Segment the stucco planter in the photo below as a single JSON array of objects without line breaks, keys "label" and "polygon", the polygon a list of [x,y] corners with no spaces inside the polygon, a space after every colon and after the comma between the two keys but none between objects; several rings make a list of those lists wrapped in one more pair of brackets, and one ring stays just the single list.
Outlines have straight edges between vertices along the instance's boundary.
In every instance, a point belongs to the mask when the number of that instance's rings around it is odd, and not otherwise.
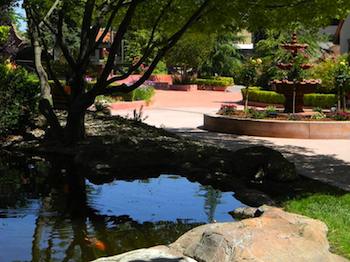
[{"label": "stucco planter", "polygon": [[169,88],[170,90],[181,91],[193,91],[197,90],[197,85],[195,84],[173,84],[175,85],[170,85]]},{"label": "stucco planter", "polygon": [[205,130],[242,135],[266,137],[292,138],[307,139],[350,139],[350,121],[300,121],[253,119],[246,119],[210,114],[206,114],[204,117],[204,126]]},{"label": "stucco planter", "polygon": [[173,80],[172,75],[163,74],[157,75],[150,75],[152,76],[148,79],[151,81],[163,83],[168,83],[166,84],[171,85],[173,84]]},{"label": "stucco planter", "polygon": [[155,89],[160,90],[169,90],[169,84],[166,82],[154,82],[153,85]]}]

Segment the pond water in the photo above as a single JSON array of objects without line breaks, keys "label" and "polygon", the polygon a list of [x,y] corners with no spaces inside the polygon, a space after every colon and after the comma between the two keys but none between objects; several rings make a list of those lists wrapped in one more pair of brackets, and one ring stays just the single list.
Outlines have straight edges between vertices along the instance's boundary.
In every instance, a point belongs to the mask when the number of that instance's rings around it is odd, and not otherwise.
[{"label": "pond water", "polygon": [[223,193],[210,187],[191,182],[182,177],[168,174],[162,174],[157,178],[152,178],[144,180],[122,181],[115,181],[109,184],[95,185],[89,182],[85,178],[63,172],[59,175],[52,171],[55,167],[47,162],[23,163],[0,159],[0,261],[88,261],[103,256],[113,255],[139,248],[171,243],[188,230],[199,225],[216,221],[221,222],[234,220],[227,212],[244,205],[234,198],[232,193]]}]

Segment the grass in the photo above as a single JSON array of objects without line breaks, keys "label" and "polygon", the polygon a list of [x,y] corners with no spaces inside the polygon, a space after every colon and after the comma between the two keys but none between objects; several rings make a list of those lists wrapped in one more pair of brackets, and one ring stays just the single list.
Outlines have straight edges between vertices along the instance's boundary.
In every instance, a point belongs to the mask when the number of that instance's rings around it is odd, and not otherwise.
[{"label": "grass", "polygon": [[350,259],[350,194],[336,195],[324,193],[318,193],[305,196],[300,196],[291,200],[284,202],[284,206],[287,211],[303,215],[323,221],[329,227],[328,237],[331,247],[331,251]]}]

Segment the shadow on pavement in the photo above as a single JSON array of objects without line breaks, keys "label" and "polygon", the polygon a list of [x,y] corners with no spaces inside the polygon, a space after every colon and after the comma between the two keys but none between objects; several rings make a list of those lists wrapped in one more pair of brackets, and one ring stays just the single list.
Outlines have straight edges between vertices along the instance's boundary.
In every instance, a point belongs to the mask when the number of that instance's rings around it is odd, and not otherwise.
[{"label": "shadow on pavement", "polygon": [[272,141],[261,138],[257,139],[253,137],[240,136],[229,134],[217,133],[194,129],[171,129],[169,130],[182,136],[199,140],[207,144],[226,148],[234,151],[247,147],[260,145],[269,147],[279,151],[288,159],[296,164],[297,170],[299,174],[336,186],[346,191],[350,191],[350,163],[344,161],[331,154],[327,155],[315,153],[312,149],[300,146],[286,145],[277,145]]}]

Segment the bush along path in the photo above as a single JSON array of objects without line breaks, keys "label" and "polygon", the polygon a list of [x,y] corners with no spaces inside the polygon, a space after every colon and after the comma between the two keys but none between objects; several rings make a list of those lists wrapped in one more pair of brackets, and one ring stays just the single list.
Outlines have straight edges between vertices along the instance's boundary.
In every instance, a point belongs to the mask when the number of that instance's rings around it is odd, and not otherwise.
[{"label": "bush along path", "polygon": [[[73,168],[95,184],[107,183],[117,179],[139,179],[157,177],[164,172],[183,176],[192,181],[196,181],[204,185],[211,185],[218,190],[235,192],[235,197],[247,205],[257,207],[264,204],[282,206],[286,206],[292,211],[297,211],[303,214],[313,208],[302,202],[305,196],[312,196],[316,193],[330,195],[335,199],[346,196],[345,192],[309,179],[297,176],[294,164],[285,159],[278,151],[265,147],[254,147],[240,150],[233,152],[229,150],[206,145],[202,143],[179,137],[162,129],[149,126],[137,121],[91,113],[87,117],[87,129],[88,137],[82,142],[68,148],[55,143],[39,139],[30,141],[7,142],[2,144],[2,149],[11,152],[45,156],[47,160],[55,161],[62,160],[57,165],[64,169]],[[347,254],[349,244],[340,239],[331,238],[332,244],[335,250],[342,254]],[[331,233],[342,229],[347,236],[346,230],[339,227],[346,226],[348,222],[330,225]],[[327,215],[336,218],[338,211],[324,209]],[[296,209],[289,200],[301,204],[303,208]],[[339,203],[339,208],[346,208],[346,201]],[[346,236],[342,238],[346,241]]]}]

